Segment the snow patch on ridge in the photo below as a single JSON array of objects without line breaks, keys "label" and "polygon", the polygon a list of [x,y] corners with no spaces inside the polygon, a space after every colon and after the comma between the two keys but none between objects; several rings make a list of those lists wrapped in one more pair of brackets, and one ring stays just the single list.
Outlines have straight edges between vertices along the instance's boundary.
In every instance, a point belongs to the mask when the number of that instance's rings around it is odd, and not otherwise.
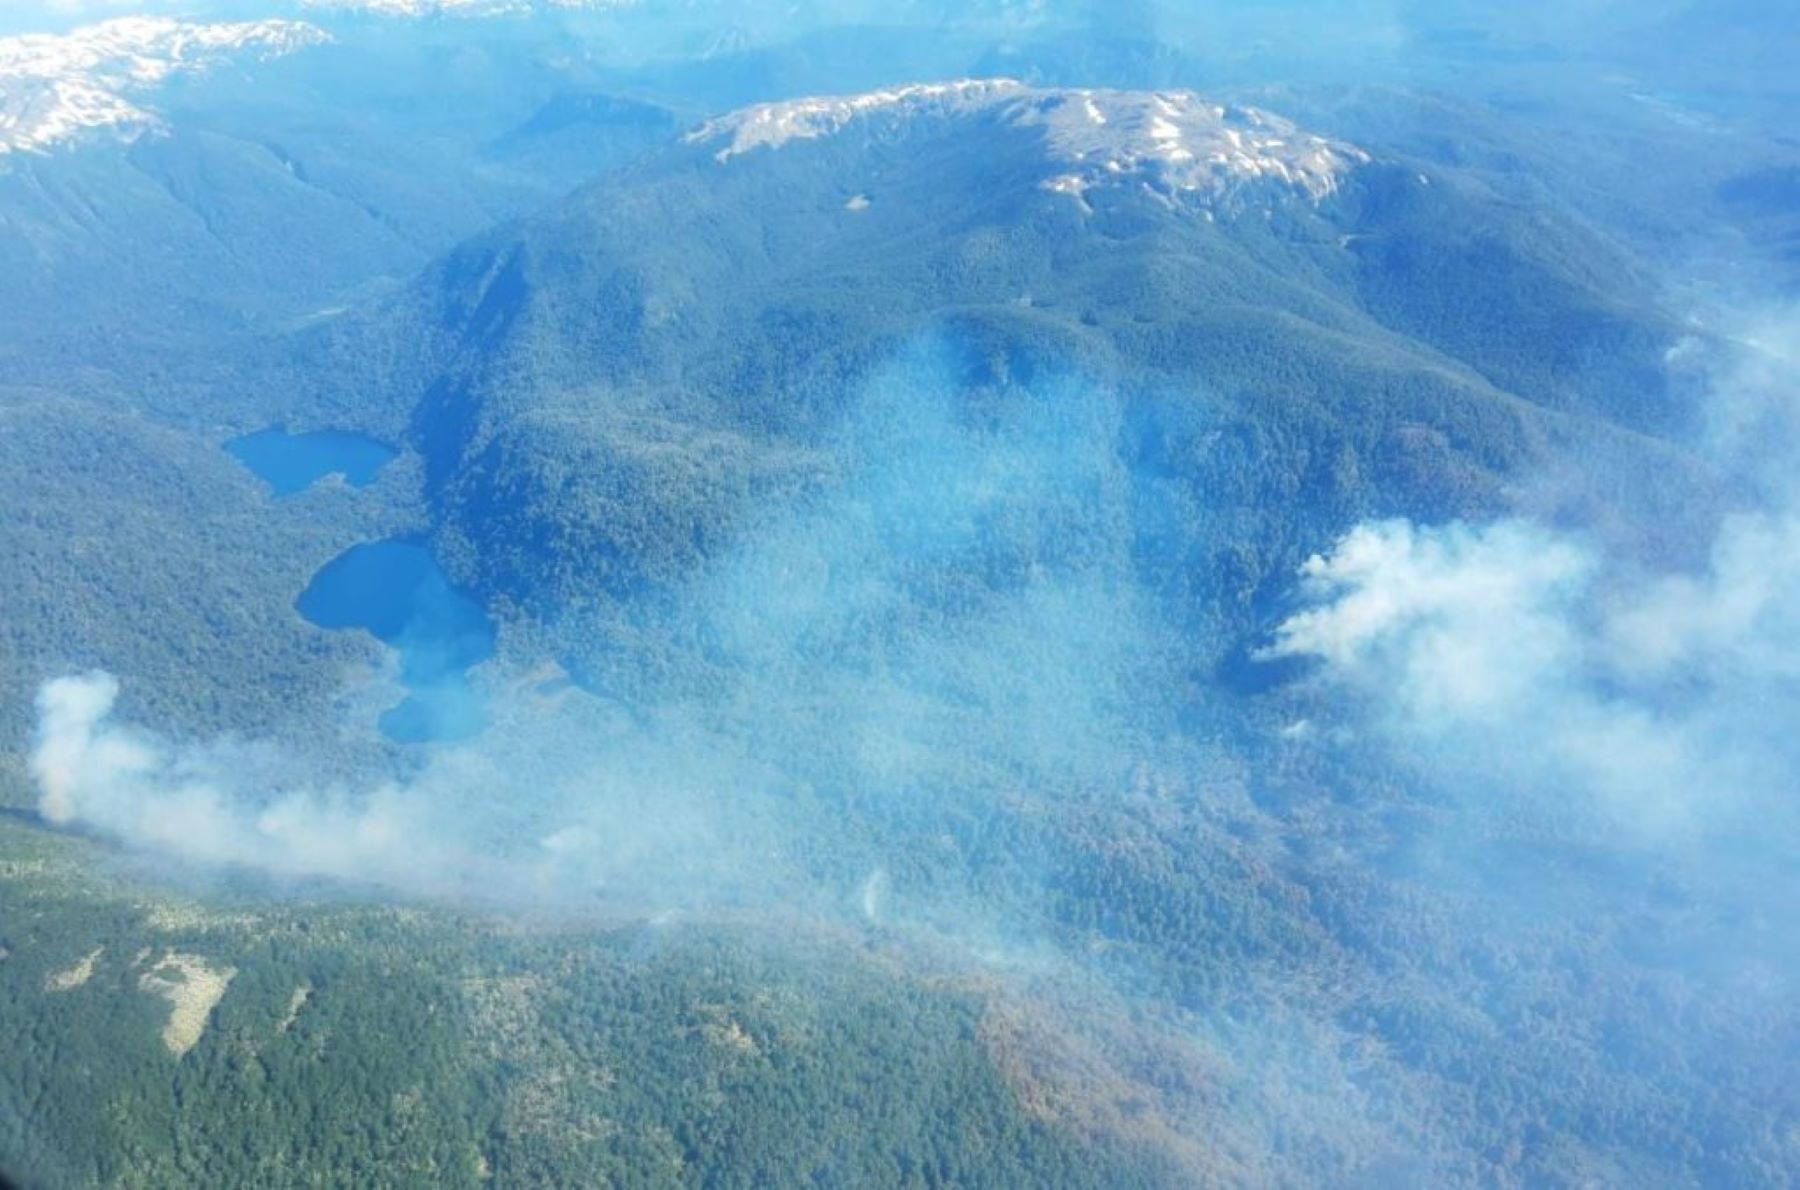
[{"label": "snow patch on ridge", "polygon": [[688,136],[690,143],[729,138],[729,142],[714,155],[721,162],[761,147],[778,147],[794,139],[815,139],[833,134],[860,118],[885,112],[906,117],[921,115],[945,115],[977,110],[1003,98],[1026,93],[1028,89],[1013,79],[993,79],[910,85],[849,96],[814,97],[754,105],[709,122]]},{"label": "snow patch on ridge", "polygon": [[722,163],[752,151],[836,134],[856,122],[879,118],[899,121],[982,113],[1014,128],[1041,130],[1048,170],[1039,187],[1084,201],[1089,190],[1143,184],[1168,197],[1180,197],[1210,206],[1254,183],[1269,183],[1319,201],[1335,191],[1346,173],[1372,159],[1354,145],[1310,134],[1284,118],[1256,108],[1214,103],[1187,91],[1133,91],[1039,88],[1003,78],[912,85],[851,96],[819,97],[756,105],[710,121],[689,135],[690,143],[720,143],[714,157]]},{"label": "snow patch on ridge", "polygon": [[135,100],[176,75],[202,72],[230,58],[252,56],[263,61],[331,40],[323,30],[301,21],[269,20],[226,23],[196,23],[165,17],[139,16],[106,21],[61,34],[30,34],[0,38],[0,155],[15,152],[43,152],[93,130],[107,129],[128,138],[159,126],[158,116]]},{"label": "snow patch on ridge", "polygon": [[434,17],[481,18],[527,15],[542,9],[571,11],[582,10],[605,10],[635,7],[640,0],[301,0],[302,6],[314,10],[358,13],[394,19],[416,19]]}]

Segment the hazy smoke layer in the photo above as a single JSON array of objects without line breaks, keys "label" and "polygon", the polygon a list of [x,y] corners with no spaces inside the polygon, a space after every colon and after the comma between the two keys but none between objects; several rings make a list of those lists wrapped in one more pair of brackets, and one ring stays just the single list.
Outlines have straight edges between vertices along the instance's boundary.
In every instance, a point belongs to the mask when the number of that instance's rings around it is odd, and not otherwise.
[{"label": "hazy smoke layer", "polygon": [[823,493],[764,513],[754,531],[671,593],[647,594],[596,632],[595,688],[610,695],[518,685],[494,692],[492,726],[468,745],[434,747],[416,775],[369,789],[308,789],[303,761],[237,742],[177,746],[118,724],[110,716],[119,684],[105,673],[60,679],[43,689],[35,765],[47,818],[87,824],[135,845],[185,859],[248,866],[277,875],[371,881],[413,893],[581,902],[596,896],[635,909],[827,899],[870,914],[920,895],[952,901],[967,874],[939,841],[1010,801],[1075,797],[1123,786],[1170,724],[1180,689],[1170,662],[1180,644],[1136,583],[1127,522],[1134,498],[1116,397],[1075,383],[971,393],[960,381],[962,362],[935,346],[907,356],[871,379],[828,450],[840,481]]},{"label": "hazy smoke layer", "polygon": [[[1458,1073],[1505,1055],[1520,1086],[1550,1087],[1572,1070],[1610,1079],[1570,1095],[1581,1111],[1611,1111],[1626,1069],[1732,1087],[1719,1100],[1779,1102],[1787,1070],[1759,1047],[1769,1025],[1787,1030],[1800,937],[1791,921],[1800,626],[1800,508],[1786,479],[1794,371],[1767,349],[1719,386],[1712,451],[1748,479],[1704,566],[1669,574],[1601,541],[1517,517],[1482,525],[1362,524],[1305,566],[1305,607],[1279,626],[1269,654],[1316,659],[1324,681],[1291,695],[1343,729],[1236,743],[1244,768],[1266,763],[1278,794],[1286,748],[1345,748],[1348,763],[1317,765],[1321,785],[1345,779],[1290,819],[1244,813],[1213,832],[1204,807],[1233,791],[1208,776],[1193,730],[1192,623],[1140,578],[1133,520],[1174,521],[1131,467],[1122,401],[1088,384],[970,387],[966,362],[928,348],[874,376],[823,451],[836,482],[775,508],[675,590],[645,595],[602,632],[593,693],[490,676],[492,724],[474,741],[432,748],[408,777],[349,789],[309,784],[305,760],[245,742],[172,743],[115,721],[118,682],[105,673],[66,677],[44,687],[33,763],[44,815],[184,863],[243,866],[277,878],[372,884],[407,896],[643,914],[682,909],[858,918],[955,941],[958,955],[1072,977],[1071,1014],[1114,982],[1134,1007],[1163,1007],[1195,1052],[1156,1109],[1199,1166],[1232,1134],[1241,1153],[1273,1153],[1298,1134],[1333,1152],[1420,1155],[1496,1110],[1496,1099],[1464,1101]],[[1142,1051],[1110,1041],[1060,1059],[1075,1085],[1099,1062],[1132,1072],[1130,1119],[1169,1068],[1168,1035],[1146,1026]],[[1060,904],[1122,912],[1092,927],[1053,917],[1057,884],[1099,870]],[[1543,1031],[1498,1037],[1487,1021],[1534,1019],[1549,1007]],[[1413,819],[1361,813],[1395,786]],[[1690,999],[1729,1005],[1731,1019],[1686,1020]],[[1019,838],[1068,849],[1048,860],[1009,852]],[[1207,964],[1205,982],[1148,986]],[[1737,1117],[1680,1127],[1727,1136]],[[1578,1041],[1604,1026],[1611,1050]]]}]

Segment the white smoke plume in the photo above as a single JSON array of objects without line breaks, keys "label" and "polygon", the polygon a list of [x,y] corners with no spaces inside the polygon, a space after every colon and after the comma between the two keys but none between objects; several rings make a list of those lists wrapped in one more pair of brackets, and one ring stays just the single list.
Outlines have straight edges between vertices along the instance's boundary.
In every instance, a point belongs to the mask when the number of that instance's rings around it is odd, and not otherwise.
[{"label": "white smoke plume", "polygon": [[1350,691],[1375,730],[1411,755],[1426,757],[1451,783],[1598,810],[1612,822],[1660,834],[1790,812],[1800,767],[1790,728],[1800,714],[1800,503],[1769,455],[1794,459],[1795,437],[1746,432],[1749,426],[1790,426],[1800,397],[1797,356],[1757,343],[1718,385],[1709,409],[1716,466],[1750,480],[1754,503],[1722,518],[1704,566],[1658,574],[1595,539],[1525,519],[1426,527],[1398,521],[1360,525],[1303,568],[1300,591],[1308,606],[1282,623],[1266,655],[1319,658],[1328,681]]},{"label": "white smoke plume", "polygon": [[40,810],[47,821],[65,826],[77,817],[82,792],[97,772],[125,774],[143,769],[144,756],[122,740],[110,747],[96,746],[95,727],[110,713],[118,693],[118,683],[110,674],[95,672],[84,676],[59,679],[45,684],[37,699],[40,718],[37,743],[31,759],[31,771],[41,790]]},{"label": "white smoke plume", "polygon": [[409,874],[467,870],[473,859],[440,839],[423,804],[397,787],[382,788],[353,808],[341,795],[289,793],[246,804],[242,785],[261,767],[249,751],[222,746],[210,750],[182,749],[113,722],[119,683],[110,673],[94,672],[47,682],[39,694],[40,723],[30,765],[40,788],[40,813],[58,825],[83,824],[187,860],[255,865],[279,876],[344,878],[388,882],[403,859]]}]

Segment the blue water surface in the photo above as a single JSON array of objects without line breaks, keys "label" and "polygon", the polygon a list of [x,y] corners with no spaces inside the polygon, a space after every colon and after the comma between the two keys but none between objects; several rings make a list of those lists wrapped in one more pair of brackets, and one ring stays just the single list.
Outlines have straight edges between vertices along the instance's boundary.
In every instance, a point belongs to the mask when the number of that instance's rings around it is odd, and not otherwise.
[{"label": "blue water surface", "polygon": [[427,548],[413,540],[395,539],[359,544],[339,555],[319,571],[297,601],[298,612],[317,626],[337,630],[364,629],[400,652],[402,678],[410,697],[381,716],[381,729],[396,742],[418,743],[464,739],[481,732],[487,718],[480,698],[467,681],[467,670],[494,655],[495,629],[482,607],[452,585]]},{"label": "blue water surface", "polygon": [[367,486],[384,466],[398,456],[395,448],[359,434],[329,430],[291,434],[279,429],[267,429],[226,441],[224,448],[272,488],[277,497],[296,494],[328,475],[340,472],[353,487]]}]

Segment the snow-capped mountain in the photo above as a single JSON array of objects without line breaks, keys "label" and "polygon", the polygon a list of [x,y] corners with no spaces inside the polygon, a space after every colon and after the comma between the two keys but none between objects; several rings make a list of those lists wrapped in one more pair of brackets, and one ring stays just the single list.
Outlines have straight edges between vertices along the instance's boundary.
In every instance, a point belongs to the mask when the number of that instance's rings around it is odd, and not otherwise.
[{"label": "snow-capped mountain", "polygon": [[528,14],[540,10],[601,10],[630,8],[637,4],[639,0],[300,0],[303,7],[323,12],[358,13],[401,19],[436,17],[479,18]]},{"label": "snow-capped mountain", "polygon": [[195,23],[167,17],[125,17],[79,28],[65,34],[32,34],[0,38],[0,153],[41,152],[98,129],[129,137],[157,126],[159,119],[145,97],[174,75],[204,71],[228,60],[248,57],[264,60],[327,42],[330,36],[314,25],[289,19],[223,23]]},{"label": "snow-capped mountain", "polygon": [[918,84],[848,96],[806,98],[753,106],[709,122],[688,137],[693,143],[720,144],[714,156],[722,163],[760,148],[775,148],[794,140],[832,136],[856,124],[898,123],[923,117],[987,116],[1013,127],[1041,130],[1048,169],[1038,185],[1083,201],[1092,189],[1143,186],[1168,197],[1209,205],[1258,181],[1272,182],[1317,200],[1335,192],[1347,172],[1372,160],[1361,148],[1305,132],[1284,118],[1253,108],[1217,104],[1187,91],[1129,91],[1033,87],[1003,78]]},{"label": "snow-capped mountain", "polygon": [[[1171,91],[1046,90],[1002,79],[947,82],[744,108],[448,255],[404,290],[299,333],[268,393],[289,389],[311,417],[394,440],[412,433],[430,462],[444,552],[470,589],[523,606],[557,606],[676,581],[708,551],[728,548],[728,527],[703,540],[653,525],[731,526],[740,491],[801,488],[871,365],[914,343],[941,344],[983,392],[1075,369],[1098,385],[1186,394],[1182,425],[1147,432],[1145,466],[1202,493],[1234,493],[1203,546],[1164,567],[1158,548],[1144,554],[1184,607],[1228,607],[1207,631],[1248,630],[1254,592],[1292,572],[1296,505],[1316,535],[1365,508],[1418,508],[1442,518],[1496,508],[1507,474],[1547,439],[1549,415],[1607,419],[1609,393],[1633,392],[1632,418],[1653,408],[1648,366],[1668,345],[1656,314],[1620,300],[1607,243],[1554,211],[1496,201],[1446,167],[1427,185],[1412,164],[1300,131],[1284,119]],[[649,458],[620,425],[650,417],[684,445]],[[568,653],[591,672],[609,661],[591,642],[613,638],[593,625],[569,628]],[[1443,316],[1476,286],[1494,315],[1477,323]],[[751,466],[747,449],[713,437],[719,426],[782,449]],[[348,389],[336,378],[382,359],[380,380]],[[1218,562],[1244,541],[1256,541],[1253,569]],[[1603,374],[1592,363],[1601,342],[1619,362]],[[1419,427],[1452,427],[1427,442]]]}]

